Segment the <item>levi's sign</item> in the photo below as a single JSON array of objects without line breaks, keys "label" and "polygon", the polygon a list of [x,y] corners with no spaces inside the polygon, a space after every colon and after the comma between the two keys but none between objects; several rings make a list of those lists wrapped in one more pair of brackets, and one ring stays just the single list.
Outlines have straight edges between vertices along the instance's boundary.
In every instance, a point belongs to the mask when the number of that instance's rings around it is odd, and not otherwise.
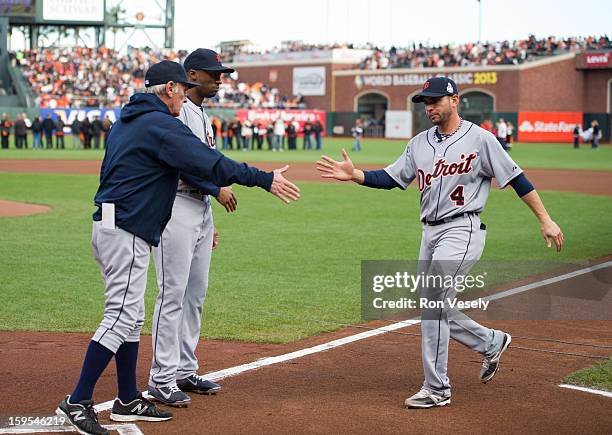
[{"label": "levi's sign", "polygon": [[603,52],[590,52],[584,53],[577,57],[577,62],[576,64],[578,69],[585,68],[608,68],[612,67],[612,52],[608,51]]}]

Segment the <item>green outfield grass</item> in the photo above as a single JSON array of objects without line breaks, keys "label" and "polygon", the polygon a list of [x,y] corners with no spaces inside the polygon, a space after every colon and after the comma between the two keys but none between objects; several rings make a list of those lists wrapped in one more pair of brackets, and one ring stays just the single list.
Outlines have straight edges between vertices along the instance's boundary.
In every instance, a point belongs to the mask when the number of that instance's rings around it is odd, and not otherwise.
[{"label": "green outfield grass", "polygon": [[612,392],[612,359],[608,359],[593,366],[580,370],[569,375],[563,380],[564,383],[591,388]]},{"label": "green outfield grass", "polygon": [[[254,341],[285,342],[340,328],[339,323],[353,324],[360,320],[360,261],[364,259],[416,259],[421,232],[418,220],[418,191],[380,191],[345,184],[300,183],[303,199],[288,206],[259,189],[236,188],[239,200],[239,212],[229,215],[216,206],[215,221],[221,233],[221,243],[214,255],[203,330],[206,337]],[[4,298],[0,308],[0,330],[94,331],[104,309],[102,282],[89,245],[93,198],[99,177],[92,175],[23,174],[0,173],[0,198],[51,205],[54,211],[48,214],[17,218],[0,218],[0,290]],[[566,250],[560,255],[545,247],[534,218],[512,191],[493,191],[482,219],[488,224],[488,239],[483,259],[496,260],[587,259],[609,254],[612,241],[612,226],[601,224],[612,212],[612,198],[554,192],[541,192],[547,206],[566,234]],[[150,331],[150,318],[157,287],[151,270],[146,300],[147,312],[146,332]]]},{"label": "green outfield grass", "polygon": [[[596,150],[591,150],[587,145],[583,145],[577,150],[573,149],[571,144],[554,144],[521,143],[515,144],[511,152],[512,157],[524,168],[546,168],[612,171],[612,146],[603,146]],[[401,154],[407,141],[379,139],[365,139],[363,145],[363,151],[359,153],[351,153],[352,140],[347,138],[325,138],[323,153],[339,158],[341,147],[347,148],[354,162],[358,163],[387,164],[394,161]],[[103,155],[103,150],[76,150],[72,149],[60,150],[22,150],[10,149],[0,151],[0,159],[69,159],[80,160],[101,159]],[[230,151],[226,154],[232,158],[243,161],[256,162],[267,161],[290,162],[313,162],[320,156],[321,152],[315,151],[305,151],[301,150],[278,153],[267,151],[254,151],[244,152]],[[67,138],[67,146],[71,147],[71,139]],[[301,148],[301,139],[298,144]]]}]

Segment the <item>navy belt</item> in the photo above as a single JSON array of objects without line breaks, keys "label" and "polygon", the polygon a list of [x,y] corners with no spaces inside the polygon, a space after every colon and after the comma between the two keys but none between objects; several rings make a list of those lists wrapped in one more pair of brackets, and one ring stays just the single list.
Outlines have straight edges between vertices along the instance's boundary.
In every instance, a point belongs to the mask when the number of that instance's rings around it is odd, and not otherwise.
[{"label": "navy belt", "polygon": [[439,220],[435,221],[427,221],[426,219],[422,219],[422,223],[426,225],[433,226],[435,226],[445,224],[466,216],[476,216],[480,214],[476,212],[467,212],[460,214],[456,215]]}]

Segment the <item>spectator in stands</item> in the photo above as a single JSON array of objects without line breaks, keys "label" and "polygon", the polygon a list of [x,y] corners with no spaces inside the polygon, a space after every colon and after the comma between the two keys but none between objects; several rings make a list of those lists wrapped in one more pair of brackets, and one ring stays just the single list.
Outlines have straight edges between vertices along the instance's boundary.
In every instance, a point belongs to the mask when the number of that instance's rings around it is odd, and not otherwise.
[{"label": "spectator in stands", "polygon": [[285,132],[285,125],[282,119],[279,117],[275,120],[273,129],[274,133],[274,141],[273,145],[274,145],[273,151],[284,151],[284,146],[283,144]]},{"label": "spectator in stands", "polygon": [[60,116],[58,116],[55,122],[56,149],[65,149],[65,145],[64,138],[65,134],[64,130],[65,124],[63,120]]},{"label": "spectator in stands", "polygon": [[33,141],[33,148],[36,149],[41,149],[43,148],[42,141],[42,130],[43,130],[41,118],[37,115],[32,123]]},{"label": "spectator in stands", "polygon": [[597,120],[593,120],[591,123],[592,131],[592,137],[591,141],[592,149],[597,149],[602,135],[601,129]]},{"label": "spectator in stands", "polygon": [[304,123],[303,132],[303,149],[308,150],[312,149],[311,135],[312,133],[312,124],[309,120]]},{"label": "spectator in stands", "polygon": [[352,134],[355,140],[354,143],[352,150],[355,151],[361,151],[361,140],[363,136],[364,132],[363,125],[363,121],[359,118],[357,118],[355,125],[352,129]]},{"label": "spectator in stands", "polygon": [[15,145],[16,149],[20,149],[24,147],[27,148],[27,128],[23,114],[19,114],[16,119],[14,123]]},{"label": "spectator in stands", "polygon": [[581,125],[576,123],[573,132],[573,139],[574,139],[573,143],[573,147],[575,148],[579,148],[579,145],[581,133]]},{"label": "spectator in stands", "polygon": [[100,141],[103,130],[103,126],[98,115],[96,115],[93,120],[90,127],[91,132],[91,136],[93,143],[93,149],[100,149]]},{"label": "spectator in stands", "polygon": [[507,125],[504,120],[503,118],[500,118],[497,123],[496,125],[497,129],[497,133],[496,135],[499,142],[502,146],[503,148],[507,150],[508,148],[506,143],[507,129]]},{"label": "spectator in stands", "polygon": [[80,135],[81,131],[81,121],[77,118],[79,117],[75,117],[71,125],[72,143],[74,149],[77,149],[82,148],[82,143]]},{"label": "spectator in stands", "polygon": [[287,128],[287,129],[288,150],[296,150],[297,148],[297,137],[298,135],[297,128],[294,122],[290,122]]},{"label": "spectator in stands", "polygon": [[104,141],[103,144],[104,149],[106,149],[106,145],[109,133],[113,124],[113,123],[110,119],[110,115],[106,114],[102,123],[102,128]]},{"label": "spectator in stands", "polygon": [[3,113],[2,118],[2,123],[0,129],[1,139],[1,143],[2,149],[9,149],[9,143],[10,133],[13,125],[8,114]]},{"label": "spectator in stands", "polygon": [[316,150],[321,150],[322,148],[322,136],[323,126],[319,119],[317,119],[313,124],[313,132],[315,137],[316,145]]},{"label": "spectator in stands", "polygon": [[55,124],[53,121],[50,113],[48,113],[42,124],[43,130],[45,137],[45,143],[47,149],[53,149],[53,132],[55,128]]}]

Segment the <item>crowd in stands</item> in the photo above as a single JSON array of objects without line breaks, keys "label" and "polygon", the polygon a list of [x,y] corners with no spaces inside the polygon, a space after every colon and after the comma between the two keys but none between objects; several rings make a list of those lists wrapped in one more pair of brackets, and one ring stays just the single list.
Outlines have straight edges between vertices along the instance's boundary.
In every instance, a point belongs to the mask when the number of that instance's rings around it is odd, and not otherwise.
[{"label": "crowd in stands", "polygon": [[216,98],[208,99],[205,104],[209,107],[234,108],[265,108],[288,109],[305,109],[305,105],[303,97],[299,95],[290,97],[285,95],[281,95],[278,89],[259,82],[251,84],[237,82],[229,77],[224,77]]},{"label": "crowd in stands", "polygon": [[[123,54],[107,47],[97,48],[73,47],[22,51],[11,54],[16,65],[20,67],[36,98],[36,104],[42,108],[69,107],[75,108],[90,107],[120,107],[126,103],[131,95],[143,86],[144,74],[150,65],[164,59],[182,62],[188,53],[184,51],[155,51],[148,48],[140,49],[130,48]],[[281,47],[257,52],[262,54],[269,53],[326,50],[337,48],[358,49],[370,49],[374,52],[360,63],[360,69],[415,68],[520,64],[540,57],[581,50],[600,49],[612,49],[612,43],[608,37],[564,38],[551,37],[539,39],[532,35],[524,40],[437,46],[414,45],[406,48],[379,49],[370,45],[337,44],[307,44],[299,42],[285,44]],[[218,96],[208,102],[209,107],[235,108],[306,108],[302,96],[282,95],[278,89],[263,83],[243,83],[225,76]],[[223,53],[224,60],[229,63],[235,54],[255,53],[248,46],[235,51]]]},{"label": "crowd in stands", "polygon": [[188,54],[183,51],[158,53],[148,49],[129,48],[124,55],[105,47],[95,49],[89,48],[75,47],[73,48],[49,48],[41,50],[31,50],[14,53],[15,61],[22,71],[37,98],[36,104],[41,108],[70,107],[118,107],[126,103],[130,95],[143,86],[144,74],[150,65],[164,59],[181,61]]},{"label": "crowd in stands", "polygon": [[566,38],[558,38],[552,37],[537,39],[534,35],[530,35],[527,39],[515,41],[508,41],[477,43],[476,42],[456,45],[426,46],[422,44],[414,44],[410,47],[402,48],[392,47],[388,50],[377,49],[361,62],[360,68],[370,70],[394,68],[464,67],[471,66],[506,65],[517,65],[543,57],[565,53],[586,50],[603,50],[612,49],[612,42],[608,36],[579,38],[572,37]]},{"label": "crowd in stands", "polygon": [[[188,53],[184,51],[175,52],[171,51],[156,52],[151,50],[130,48],[124,55],[105,47],[97,49],[75,47],[77,48],[52,48],[40,50],[31,50],[14,53],[15,62],[21,69],[36,96],[36,104],[41,108],[70,107],[74,108],[91,107],[120,107],[126,103],[134,92],[144,87],[144,74],[150,65],[164,59],[182,62]],[[304,102],[300,96],[282,96],[278,90],[261,83],[248,84],[238,82],[228,77],[224,81],[218,96],[207,103],[212,107],[237,108],[257,107],[262,108],[304,108]]]},{"label": "crowd in stands", "polygon": [[235,57],[239,55],[247,55],[260,54],[264,55],[271,54],[287,53],[330,50],[335,49],[375,49],[375,46],[371,44],[336,43],[324,44],[314,44],[304,43],[300,41],[292,41],[294,42],[286,43],[279,47],[275,47],[267,49],[262,49],[247,45],[237,48],[222,48],[221,52],[223,59],[231,63]]}]

